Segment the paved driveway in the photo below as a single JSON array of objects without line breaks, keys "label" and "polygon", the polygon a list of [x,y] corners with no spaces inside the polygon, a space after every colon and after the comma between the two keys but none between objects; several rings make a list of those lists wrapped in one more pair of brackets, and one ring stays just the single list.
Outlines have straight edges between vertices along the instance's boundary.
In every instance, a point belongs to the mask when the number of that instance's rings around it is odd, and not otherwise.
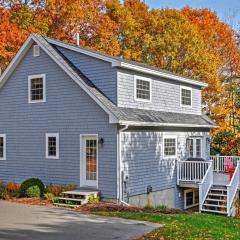
[{"label": "paved driveway", "polygon": [[73,211],[56,208],[50,208],[42,207],[11,203],[0,201],[0,240],[41,240],[45,239],[52,240],[108,240],[112,239],[121,240],[125,240],[134,238],[150,231],[160,226],[157,224],[125,220],[121,219],[100,217],[82,214]]}]

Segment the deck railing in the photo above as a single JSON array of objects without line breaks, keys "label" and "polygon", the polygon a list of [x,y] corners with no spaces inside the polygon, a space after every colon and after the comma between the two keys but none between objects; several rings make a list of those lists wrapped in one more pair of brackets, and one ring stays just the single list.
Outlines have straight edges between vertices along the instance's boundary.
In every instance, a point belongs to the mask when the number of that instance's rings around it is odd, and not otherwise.
[{"label": "deck railing", "polygon": [[237,161],[238,163],[240,160],[240,156],[223,156],[217,155],[215,156],[210,156],[210,158],[213,162],[213,170],[216,172],[225,172],[225,164],[226,160],[230,160],[235,165],[237,165]]},{"label": "deck railing", "polygon": [[211,162],[212,161],[179,161],[177,164],[177,184],[178,184],[181,182],[179,181],[188,182],[200,183],[204,177],[208,169]]},{"label": "deck railing", "polygon": [[240,162],[238,162],[233,176],[230,183],[227,186],[227,208],[228,216],[231,216],[231,211],[232,205],[234,201],[236,194],[240,185]]},{"label": "deck railing", "polygon": [[208,168],[204,177],[199,185],[199,210],[202,211],[202,207],[209,191],[211,187],[213,184],[213,163],[214,162],[210,161]]}]

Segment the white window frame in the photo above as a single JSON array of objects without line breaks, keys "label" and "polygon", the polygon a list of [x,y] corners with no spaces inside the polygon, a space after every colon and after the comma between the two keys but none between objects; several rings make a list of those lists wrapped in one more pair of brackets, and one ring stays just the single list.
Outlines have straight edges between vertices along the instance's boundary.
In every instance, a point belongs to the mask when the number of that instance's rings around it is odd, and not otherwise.
[{"label": "white window frame", "polygon": [[33,46],[33,56],[36,57],[40,56],[40,46],[36,44]]},{"label": "white window frame", "polygon": [[[194,207],[199,205],[199,203],[196,203],[195,200],[195,193],[199,190],[195,189],[186,189],[188,190],[184,190],[184,209],[186,209]],[[190,193],[188,192],[193,192],[193,204],[191,205],[187,205],[187,193]]]},{"label": "white window frame", "polygon": [[[191,152],[188,150],[190,150],[190,146],[191,145],[187,146],[189,149],[187,149],[187,153],[189,158],[203,158],[204,156],[203,141],[203,137],[190,137],[187,139],[192,139],[193,141],[193,156],[191,157],[189,153]],[[197,157],[196,155],[197,151],[197,144],[196,146],[197,139],[199,139],[201,143],[201,156]]]},{"label": "white window frame", "polygon": [[[28,103],[39,103],[46,102],[46,74],[38,74],[36,75],[29,75],[28,78]],[[42,78],[43,80],[43,99],[41,100],[32,100],[31,95],[31,81],[32,79],[36,79],[37,78]]]},{"label": "white window frame", "polygon": [[0,137],[4,138],[3,139],[3,157],[0,157],[0,160],[6,160],[6,134],[0,134]]},{"label": "white window frame", "polygon": [[[164,135],[163,138],[162,148],[163,150],[162,149],[163,154],[163,158],[166,159],[176,159],[178,155],[177,148],[178,143],[177,140],[177,136],[175,135]],[[175,149],[175,155],[170,156],[166,156],[165,153],[165,139],[175,139],[176,144]]]},{"label": "white window frame", "polygon": [[[46,133],[45,140],[45,153],[46,159],[59,159],[59,133]],[[48,138],[50,137],[56,137],[56,156],[49,156],[48,153]]]},{"label": "white window frame", "polygon": [[[181,107],[192,108],[193,100],[193,91],[191,87],[181,86],[180,87],[180,105]],[[188,105],[182,104],[182,89],[189,90],[190,90],[191,94],[191,105]]]},{"label": "white window frame", "polygon": [[[134,100],[137,101],[144,102],[148,102],[148,103],[152,102],[152,80],[151,78],[141,77],[143,76],[134,75]],[[150,97],[149,101],[148,99],[137,98],[137,80],[141,80],[146,81],[150,83]]]}]

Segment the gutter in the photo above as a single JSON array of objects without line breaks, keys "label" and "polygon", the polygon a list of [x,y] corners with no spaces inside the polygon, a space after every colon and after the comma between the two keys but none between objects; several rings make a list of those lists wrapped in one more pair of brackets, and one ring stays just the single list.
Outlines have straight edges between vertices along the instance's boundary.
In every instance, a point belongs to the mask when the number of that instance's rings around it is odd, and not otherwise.
[{"label": "gutter", "polygon": [[123,186],[122,182],[123,184],[122,173],[122,156],[121,152],[122,146],[121,142],[122,136],[122,132],[123,132],[128,129],[129,125],[127,124],[121,129],[119,129],[118,142],[118,166],[119,174],[118,172],[119,176],[119,188],[118,190],[119,194],[118,199],[120,204],[121,203],[128,206],[130,205],[124,201],[123,198]]}]

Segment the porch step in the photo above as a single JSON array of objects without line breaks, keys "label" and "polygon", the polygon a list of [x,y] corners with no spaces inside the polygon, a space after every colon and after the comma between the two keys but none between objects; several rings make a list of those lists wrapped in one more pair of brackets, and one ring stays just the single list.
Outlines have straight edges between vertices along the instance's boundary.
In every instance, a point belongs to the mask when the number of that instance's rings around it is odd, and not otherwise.
[{"label": "porch step", "polygon": [[226,204],[227,201],[223,199],[218,199],[210,198],[206,198],[206,201],[221,202],[225,202]]},{"label": "porch step", "polygon": [[86,204],[91,196],[98,197],[99,193],[99,191],[95,189],[85,188],[81,188],[75,190],[62,192],[60,195],[58,203],[55,203],[56,206],[65,207],[69,207],[74,208],[79,206],[83,204]]},{"label": "porch step", "polygon": [[211,207],[220,208],[227,208],[227,206],[225,205],[218,205],[214,204],[204,203],[203,206]]},{"label": "porch step", "polygon": [[213,196],[226,197],[228,195],[226,194],[222,194],[212,193],[208,193],[208,196]]},{"label": "porch step", "polygon": [[202,209],[202,212],[213,213],[225,215],[227,215],[227,212],[225,211],[212,210],[208,209]]}]

